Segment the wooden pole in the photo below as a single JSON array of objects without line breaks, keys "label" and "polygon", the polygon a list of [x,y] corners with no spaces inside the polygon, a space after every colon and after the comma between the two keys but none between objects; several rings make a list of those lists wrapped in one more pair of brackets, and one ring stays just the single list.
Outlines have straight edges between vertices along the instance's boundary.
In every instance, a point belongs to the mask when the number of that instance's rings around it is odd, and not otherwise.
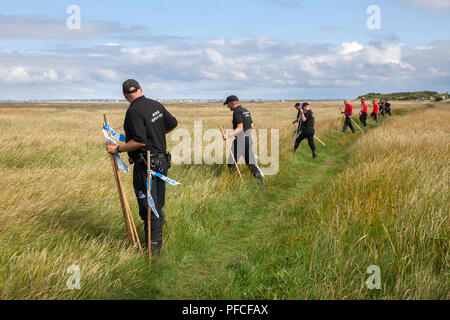
[{"label": "wooden pole", "polygon": [[[148,205],[147,226],[147,236],[148,242],[147,246],[148,256],[148,262],[150,265],[151,259],[151,220],[152,210],[150,206],[151,205]],[[147,182],[148,186],[147,193],[147,197],[150,195],[151,191],[151,174],[147,172]],[[149,172],[151,169],[151,165],[150,158],[151,156],[150,151],[147,151],[147,171]]]},{"label": "wooden pole", "polygon": [[[141,252],[142,249],[136,229],[134,223],[124,189],[117,164],[117,160],[114,155],[110,154],[111,161],[113,169],[113,171],[117,186],[123,214],[126,230],[128,237],[130,241],[134,247],[138,247]],[[104,114],[104,125],[108,123],[106,114]]]},{"label": "wooden pole", "polygon": [[[238,165],[231,148],[227,140],[225,140],[226,144],[231,155],[233,159],[235,166],[240,177],[243,182],[244,182],[244,180],[239,169]],[[222,133],[222,135],[225,135],[225,132],[223,128],[219,122],[218,124]]]}]

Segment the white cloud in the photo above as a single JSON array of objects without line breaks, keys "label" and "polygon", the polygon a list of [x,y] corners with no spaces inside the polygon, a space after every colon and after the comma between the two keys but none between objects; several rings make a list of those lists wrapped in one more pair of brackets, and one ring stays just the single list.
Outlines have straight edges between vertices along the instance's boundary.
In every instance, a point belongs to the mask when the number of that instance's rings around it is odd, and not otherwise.
[{"label": "white cloud", "polygon": [[32,79],[28,72],[22,67],[14,67],[7,75],[8,78],[5,80],[15,83],[23,83],[30,82]]},{"label": "white cloud", "polygon": [[242,71],[232,71],[232,73],[234,77],[235,80],[248,80],[248,77],[246,73]]},{"label": "white cloud", "polygon": [[360,51],[364,49],[364,46],[356,42],[350,42],[352,43],[346,42],[345,42],[341,44],[339,52],[344,55],[347,54],[356,52]]},{"label": "white cloud", "polygon": [[97,70],[96,73],[98,75],[103,79],[106,80],[113,80],[120,81],[120,77],[118,73],[114,70],[102,69],[101,70]]},{"label": "white cloud", "polygon": [[443,12],[450,11],[450,0],[401,0],[401,4],[402,4],[406,6],[414,6],[437,12]]},{"label": "white cloud", "polygon": [[[400,43],[386,45],[378,44],[363,45],[356,42],[349,42],[334,46],[325,45],[288,44],[277,40],[248,38],[231,40],[221,39],[204,42],[176,43],[145,47],[103,46],[80,50],[75,53],[16,53],[0,50],[0,95],[7,98],[15,91],[13,83],[22,83],[27,89],[25,93],[35,97],[53,98],[55,93],[69,97],[120,97],[120,83],[127,78],[137,78],[146,90],[151,90],[154,95],[167,98],[188,97],[221,97],[229,92],[242,93],[252,97],[270,97],[276,94],[296,96],[302,92],[328,97],[349,92],[356,96],[365,91],[402,90],[432,88],[439,90],[450,83],[448,56],[450,42],[443,41],[430,43],[423,48],[409,48]],[[80,89],[97,88],[92,92]]]},{"label": "white cloud", "polygon": [[42,76],[43,81],[44,80],[53,81],[58,81],[59,79],[59,77],[56,71],[52,70],[48,70],[50,71],[45,71]]},{"label": "white cloud", "polygon": [[414,67],[409,64],[403,62],[402,57],[402,48],[403,44],[402,43],[398,44],[390,45],[383,47],[379,47],[372,45],[367,47],[366,53],[368,62],[374,65],[395,64],[403,68],[414,70]]}]

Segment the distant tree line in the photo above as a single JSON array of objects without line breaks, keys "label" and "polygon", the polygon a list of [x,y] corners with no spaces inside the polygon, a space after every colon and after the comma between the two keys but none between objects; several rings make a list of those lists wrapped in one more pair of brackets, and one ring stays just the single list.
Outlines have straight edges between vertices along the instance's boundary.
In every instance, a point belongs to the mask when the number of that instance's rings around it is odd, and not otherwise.
[{"label": "distant tree line", "polygon": [[385,94],[377,93],[368,93],[364,95],[358,97],[357,99],[365,98],[367,100],[399,100],[403,101],[416,100],[425,100],[442,101],[444,94],[440,94],[435,91],[418,91],[416,92],[401,92]]}]

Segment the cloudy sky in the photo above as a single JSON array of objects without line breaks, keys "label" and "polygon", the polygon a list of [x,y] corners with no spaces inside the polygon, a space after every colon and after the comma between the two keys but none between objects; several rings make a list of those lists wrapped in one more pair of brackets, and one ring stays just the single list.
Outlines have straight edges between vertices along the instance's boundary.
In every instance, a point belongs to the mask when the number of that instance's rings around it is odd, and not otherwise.
[{"label": "cloudy sky", "polygon": [[[201,98],[222,98],[233,93],[243,98],[306,99],[353,98],[367,92],[386,92],[420,90],[446,91],[450,85],[450,0],[322,0],[318,1],[294,0],[180,0],[122,1],[110,0],[32,1],[16,0],[2,3],[0,18],[0,99],[121,98],[121,83],[128,78],[135,78],[140,81],[146,95],[158,99]],[[368,6],[379,6],[381,19],[378,30],[367,26],[375,26],[374,11],[367,12]],[[76,28],[76,18],[68,9],[72,4],[80,8],[80,29]]]}]

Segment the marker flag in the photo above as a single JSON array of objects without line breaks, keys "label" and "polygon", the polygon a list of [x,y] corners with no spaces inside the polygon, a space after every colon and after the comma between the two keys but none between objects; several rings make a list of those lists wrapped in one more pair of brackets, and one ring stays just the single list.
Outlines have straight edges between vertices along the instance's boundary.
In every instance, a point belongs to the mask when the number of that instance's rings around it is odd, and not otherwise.
[{"label": "marker flag", "polygon": [[110,133],[111,137],[115,140],[122,142],[125,142],[125,136],[117,131],[110,127],[109,124],[106,124],[103,129]]},{"label": "marker flag", "polygon": [[119,155],[120,154],[115,154],[117,160],[117,164],[120,169],[126,173],[129,173],[129,169],[127,165],[122,161]]},{"label": "marker flag", "polygon": [[[147,197],[148,203],[150,207],[154,213],[157,218],[160,218],[158,211],[156,209],[155,203],[151,195],[151,193],[148,186],[148,182],[146,180],[147,192]],[[150,183],[152,184],[152,179],[150,179]]]},{"label": "marker flag", "polygon": [[146,174],[150,174],[157,177],[173,186],[180,185],[181,183],[175,181],[165,176],[160,173],[150,170],[146,172],[148,173]]},{"label": "marker flag", "polygon": [[[262,177],[263,176],[264,178],[264,175],[262,171],[257,164],[258,161],[255,161],[255,166],[260,173]],[[259,160],[259,158],[254,152],[255,159],[258,160]]]},{"label": "marker flag", "polygon": [[[148,170],[147,173],[157,177],[173,186],[175,186],[181,184],[181,183],[175,181],[165,176],[160,173],[156,172],[152,170]],[[149,191],[148,184],[146,181],[147,186],[148,202],[148,203],[152,210],[159,219],[159,213],[157,212],[155,204],[153,199]],[[153,181],[151,177],[150,181],[152,185],[152,183]]]},{"label": "marker flag", "polygon": [[[126,139],[122,135],[110,128],[108,124],[107,124],[103,127],[103,131],[105,138],[106,142],[112,143],[117,145],[117,143],[113,138],[116,137],[122,141],[123,143]],[[117,164],[120,169],[126,173],[129,173],[129,169],[127,165],[122,161],[118,153],[113,156],[115,156],[117,160]],[[111,133],[111,130],[113,130],[114,134],[112,138],[110,137],[109,133]],[[122,138],[123,137],[123,141],[121,140]]]}]

